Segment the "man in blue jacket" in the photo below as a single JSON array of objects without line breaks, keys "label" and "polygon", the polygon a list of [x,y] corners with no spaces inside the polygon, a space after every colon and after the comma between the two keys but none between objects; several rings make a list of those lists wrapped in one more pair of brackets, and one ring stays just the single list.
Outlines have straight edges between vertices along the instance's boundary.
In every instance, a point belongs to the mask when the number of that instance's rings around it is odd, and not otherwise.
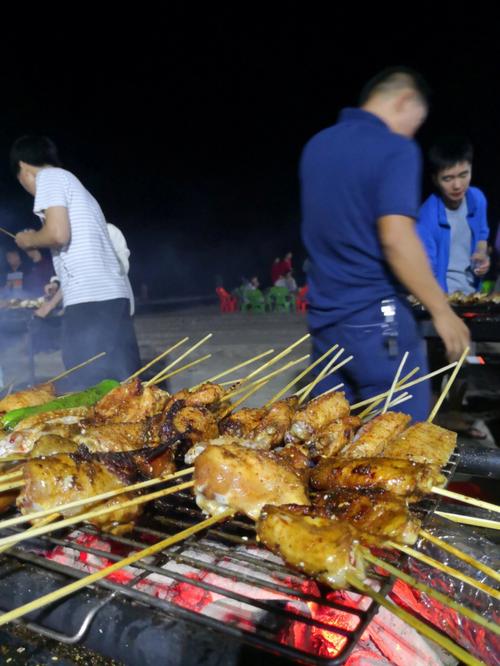
[{"label": "man in blue jacket", "polygon": [[417,229],[426,249],[435,276],[444,291],[450,293],[457,291],[469,294],[477,290],[480,279],[489,270],[489,259],[487,249],[489,230],[487,219],[487,205],[485,196],[479,189],[470,186],[472,169],[473,149],[468,141],[459,137],[444,137],[433,145],[428,155],[434,183],[438,192],[430,196],[421,207],[417,223]]},{"label": "man in blue jacket", "polygon": [[[419,148],[412,139],[427,114],[428,106],[425,85],[417,73],[401,68],[383,71],[369,82],[362,93],[359,108],[344,109],[337,124],[316,134],[304,148],[300,168],[303,223],[302,234],[310,261],[308,272],[309,327],[312,335],[314,357],[318,357],[336,342],[355,358],[336,375],[318,384],[317,393],[342,380],[349,400],[364,399],[388,389],[405,350],[410,353],[408,369],[419,366],[422,374],[427,366],[425,345],[406,299],[406,289],[414,294],[428,309],[450,357],[457,358],[469,342],[468,328],[452,311],[442,290],[433,276],[424,249],[414,227],[420,200],[421,161]],[[426,419],[430,405],[430,390],[426,382],[411,388],[413,399],[405,404],[405,410],[417,420]]]}]

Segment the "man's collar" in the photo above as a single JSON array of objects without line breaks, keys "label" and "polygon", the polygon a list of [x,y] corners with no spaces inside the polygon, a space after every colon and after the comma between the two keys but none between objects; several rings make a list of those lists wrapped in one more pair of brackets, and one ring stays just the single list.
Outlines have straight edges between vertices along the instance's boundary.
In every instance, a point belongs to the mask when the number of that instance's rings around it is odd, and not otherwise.
[{"label": "man's collar", "polygon": [[339,122],[344,122],[357,121],[366,122],[387,129],[389,129],[386,123],[378,116],[370,112],[358,107],[347,107],[342,110],[339,116]]}]

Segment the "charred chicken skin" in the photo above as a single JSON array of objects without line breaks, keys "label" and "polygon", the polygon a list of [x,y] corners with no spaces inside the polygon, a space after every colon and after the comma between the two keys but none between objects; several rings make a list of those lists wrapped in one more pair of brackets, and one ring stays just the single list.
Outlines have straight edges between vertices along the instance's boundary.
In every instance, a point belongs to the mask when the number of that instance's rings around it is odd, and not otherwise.
[{"label": "charred chicken skin", "polygon": [[198,457],[195,462],[194,479],[194,490],[197,504],[204,511],[212,515],[220,514],[229,508],[246,515],[255,520],[259,515],[263,506],[270,503],[277,505],[291,503],[308,505],[309,501],[305,481],[293,469],[290,465],[275,459],[272,454],[230,444],[226,446],[208,446]]},{"label": "charred chicken skin", "polygon": [[267,410],[260,408],[244,408],[226,417],[219,422],[219,430],[220,434],[238,438],[247,438],[250,434],[259,424],[266,414]]},{"label": "charred chicken skin", "polygon": [[361,531],[375,536],[392,540],[402,544],[412,545],[417,541],[421,524],[419,520],[410,513],[406,499],[383,490],[375,490],[369,491],[361,490],[339,489],[333,492],[321,494],[316,498],[312,509],[316,515],[343,520],[348,522]]},{"label": "charred chicken skin", "polygon": [[353,436],[361,424],[361,420],[355,416],[350,416],[336,420],[329,424],[312,439],[307,442],[311,458],[316,459],[321,457],[328,458],[337,454],[347,443]]},{"label": "charred chicken skin", "polygon": [[94,406],[94,418],[108,423],[134,423],[142,421],[162,411],[169,397],[168,393],[154,386],[144,387],[141,381],[137,378],[113,389]]},{"label": "charred chicken skin", "polygon": [[[380,455],[385,445],[396,437],[407,427],[411,417],[399,412],[388,412],[372,419],[359,429],[355,437],[340,451],[339,455],[344,458],[366,458]],[[385,456],[388,457],[400,457],[398,456]]]},{"label": "charred chicken skin", "polygon": [[349,416],[350,407],[348,402],[345,397],[344,393],[337,392],[327,394],[314,399],[309,402],[303,407],[294,413],[288,437],[288,441],[307,441],[312,439],[325,429],[328,425],[338,420]]},{"label": "charred chicken skin", "polygon": [[370,458],[348,459],[336,458],[323,460],[311,473],[311,486],[317,490],[334,490],[338,488],[363,489],[371,489],[380,488],[400,496],[417,497],[430,493],[433,486],[443,486],[446,478],[441,474],[438,466],[416,463],[406,460],[382,458]]},{"label": "charred chicken skin", "polygon": [[334,588],[344,588],[349,585],[349,576],[354,576],[358,579],[363,579],[365,574],[360,538],[357,532],[348,522],[311,515],[307,507],[273,506],[265,506],[257,522],[257,535],[260,542],[273,552],[281,556],[285,562],[294,568],[327,584]]}]

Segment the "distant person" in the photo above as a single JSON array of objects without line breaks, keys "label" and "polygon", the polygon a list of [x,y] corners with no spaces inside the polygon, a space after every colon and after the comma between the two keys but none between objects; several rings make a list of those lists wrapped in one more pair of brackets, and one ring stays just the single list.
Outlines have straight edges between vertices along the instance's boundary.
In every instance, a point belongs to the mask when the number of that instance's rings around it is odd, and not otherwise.
[{"label": "distant person", "polygon": [[25,292],[31,296],[37,298],[43,296],[44,292],[44,288],[49,282],[54,273],[54,269],[51,259],[44,253],[37,249],[33,249],[26,252],[32,263],[24,278],[24,282],[23,287]]},{"label": "distant person", "polygon": [[271,284],[274,285],[279,278],[282,277],[282,262],[280,257],[276,257],[272,265],[271,270]]},{"label": "distant person", "polygon": [[43,221],[40,231],[30,230],[16,234],[16,245],[25,250],[50,248],[56,273],[60,281],[64,306],[62,333],[62,352],[64,364],[68,368],[104,351],[107,355],[72,376],[72,389],[83,388],[107,377],[123,380],[135,371],[140,365],[137,343],[130,313],[129,292],[126,277],[112,244],[104,215],[98,203],[73,174],[62,168],[56,147],[50,139],[40,136],[25,136],[15,141],[10,152],[11,167],[20,184],[34,197],[34,212]]},{"label": "distant person", "polygon": [[292,252],[288,252],[285,256],[282,263],[282,270],[284,275],[285,275],[293,270],[292,261],[293,257]]},{"label": "distant person", "polygon": [[471,186],[473,151],[472,145],[465,139],[460,137],[444,137],[434,144],[429,153],[429,158],[433,181],[437,191],[428,198],[420,208],[417,224],[417,229],[426,249],[435,276],[444,291],[450,293],[458,291],[468,295],[478,290],[480,279],[488,272],[490,265],[487,242],[489,234],[486,198],[480,189]]},{"label": "distant person", "polygon": [[7,270],[6,285],[7,290],[17,292],[22,292],[23,288],[24,274],[23,264],[20,253],[17,249],[9,249],[6,253]]},{"label": "distant person", "polygon": [[125,237],[119,228],[110,223],[106,223],[112,244],[121,266],[123,274],[126,280],[129,295],[130,309],[130,315],[133,316],[135,312],[135,299],[131,284],[128,276],[130,269],[130,262],[129,264],[130,252]]},{"label": "distant person", "polygon": [[280,287],[286,288],[292,294],[298,292],[298,287],[296,282],[291,271],[289,271],[286,275],[281,277],[276,281],[275,286]]}]

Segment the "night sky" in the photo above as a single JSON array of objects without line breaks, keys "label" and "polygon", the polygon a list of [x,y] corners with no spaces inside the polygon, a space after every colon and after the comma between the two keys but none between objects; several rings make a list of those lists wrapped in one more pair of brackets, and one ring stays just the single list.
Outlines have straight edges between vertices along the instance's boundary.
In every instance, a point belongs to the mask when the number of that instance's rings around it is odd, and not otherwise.
[{"label": "night sky", "polygon": [[[310,136],[335,121],[341,107],[355,104],[362,84],[384,66],[402,64],[417,68],[426,76],[434,93],[431,114],[418,139],[424,150],[438,133],[461,132],[472,138],[476,151],[473,180],[489,198],[491,226],[496,227],[500,206],[497,184],[500,165],[500,52],[494,14],[453,3],[401,4],[400,15],[375,9],[369,13],[358,3],[351,12],[339,9],[339,3],[308,3],[309,12],[292,11],[289,4],[233,4],[231,10],[213,4],[202,12],[195,5],[168,3],[161,18],[150,7],[147,13],[122,16],[119,21],[104,26],[99,16],[69,15],[58,29],[37,25],[33,33],[11,29],[1,45],[2,100],[0,142],[0,225],[15,231],[34,225],[31,199],[10,175],[7,154],[12,140],[25,133],[43,133],[56,140],[65,166],[76,174],[100,201],[108,220],[123,228],[132,249],[133,283],[148,282],[152,295],[203,294],[212,292],[216,274],[222,275],[228,288],[235,287],[241,276],[258,274],[264,284],[269,281],[269,267],[273,257],[293,250],[297,269],[305,258],[300,244],[297,169],[301,149]],[[429,183],[424,180],[424,195],[429,193]]]}]

